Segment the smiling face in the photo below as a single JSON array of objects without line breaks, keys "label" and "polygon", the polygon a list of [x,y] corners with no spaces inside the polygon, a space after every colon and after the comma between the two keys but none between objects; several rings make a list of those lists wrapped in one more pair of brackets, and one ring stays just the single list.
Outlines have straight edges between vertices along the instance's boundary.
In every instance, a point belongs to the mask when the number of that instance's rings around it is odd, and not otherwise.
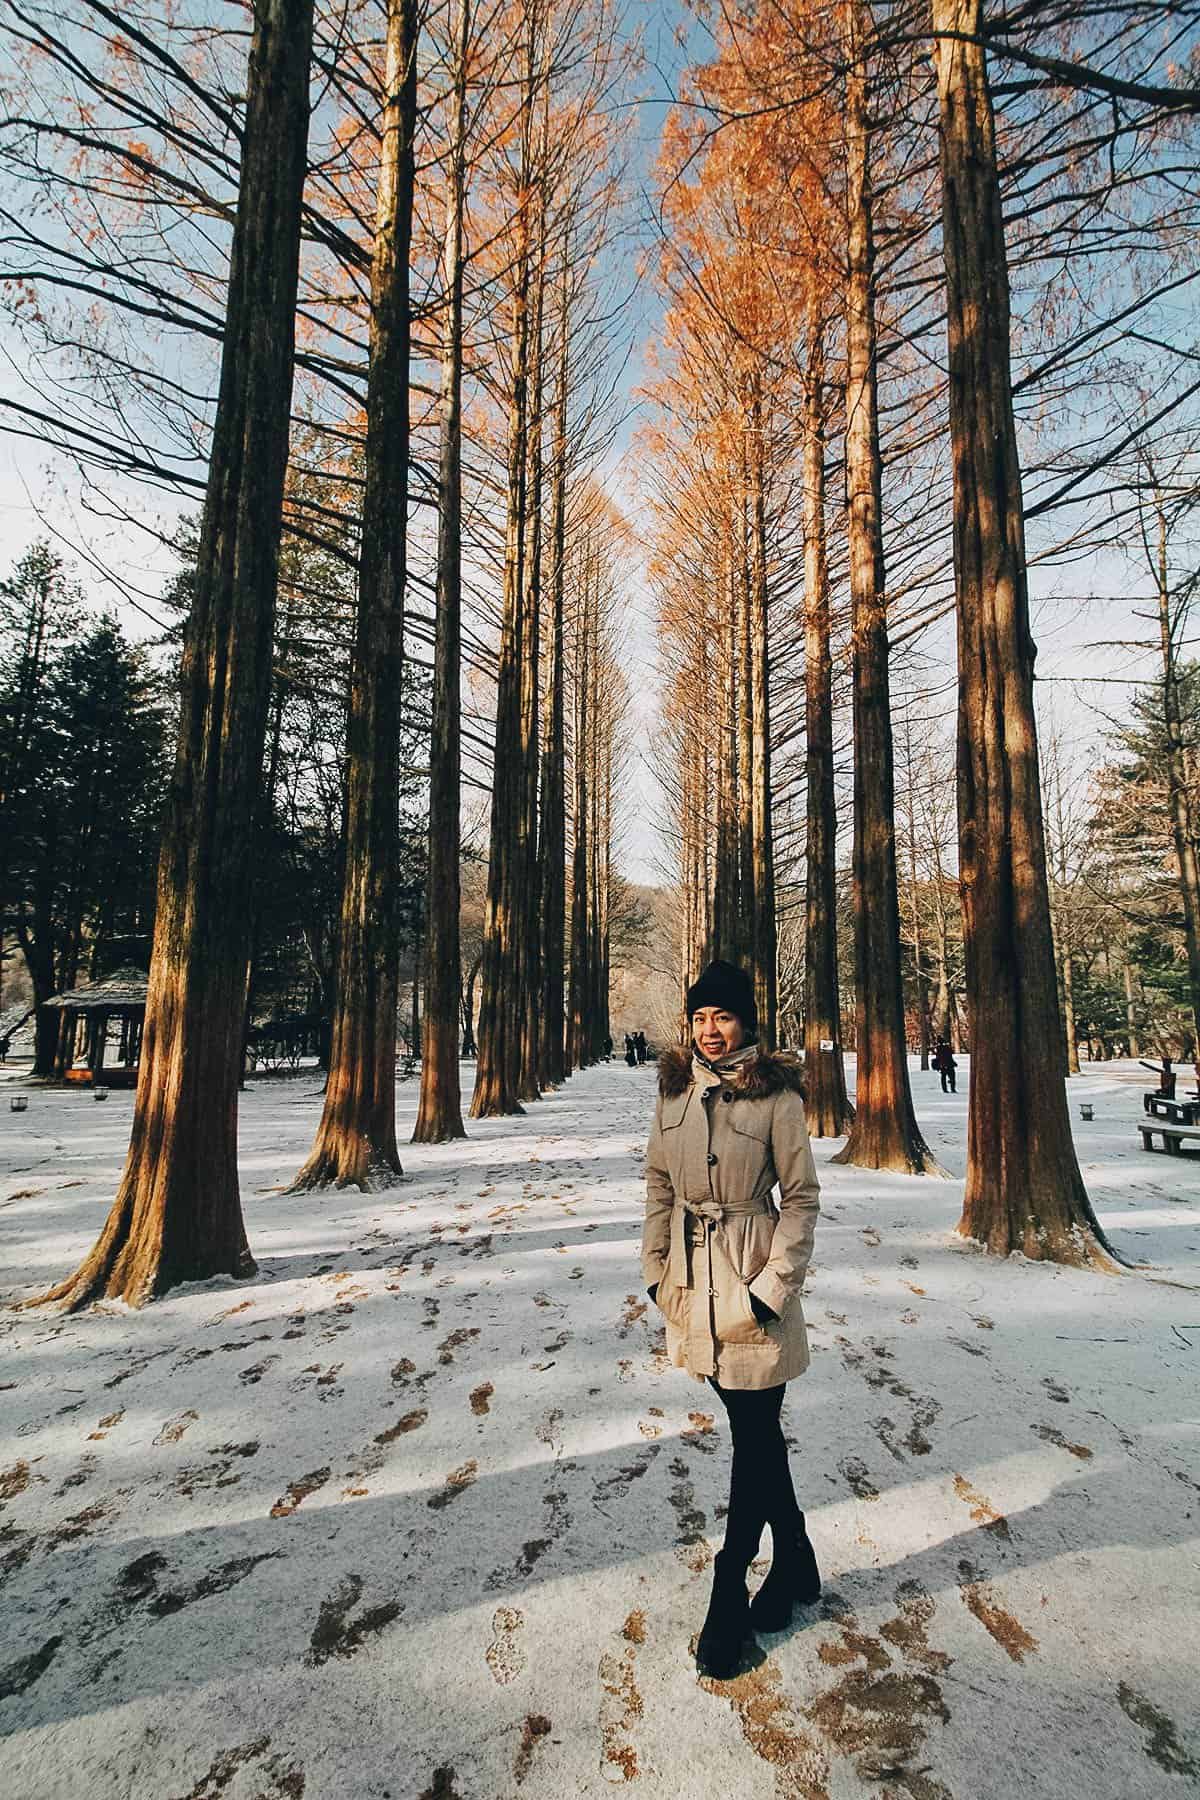
[{"label": "smiling face", "polygon": [[744,1041],[745,1033],[742,1022],[737,1015],[715,1006],[700,1007],[693,1015],[691,1023],[695,1043],[701,1055],[709,1061],[718,1061],[739,1048]]}]

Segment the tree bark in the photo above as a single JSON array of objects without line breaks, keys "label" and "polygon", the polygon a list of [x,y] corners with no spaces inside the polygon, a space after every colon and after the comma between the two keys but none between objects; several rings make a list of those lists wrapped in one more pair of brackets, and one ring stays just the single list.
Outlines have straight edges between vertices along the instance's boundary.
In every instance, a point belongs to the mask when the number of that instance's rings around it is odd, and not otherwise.
[{"label": "tree bark", "polygon": [[526,767],[523,755],[522,718],[525,595],[526,515],[531,257],[530,191],[534,8],[528,12],[525,83],[521,114],[520,192],[513,271],[512,366],[509,405],[503,616],[499,657],[489,845],[476,1077],[470,1112],[476,1118],[523,1113],[520,1100],[525,931],[521,883],[526,861],[523,828]]},{"label": "tree bark", "polygon": [[737,630],[736,717],[737,770],[736,789],[737,919],[735,938],[737,958],[746,968],[754,988],[758,989],[754,870],[755,852],[754,821],[753,616],[753,582],[751,564],[750,504],[748,458],[744,449],[741,488],[735,520],[736,528],[735,578],[737,593]]},{"label": "tree bark", "polygon": [[543,129],[537,157],[539,177],[535,187],[538,217],[532,269],[530,309],[526,497],[520,716],[521,798],[521,923],[522,931],[518,1094],[523,1101],[540,1098],[540,1019],[542,992],[542,856],[539,838],[539,727],[543,527],[544,325],[546,245],[545,146]]},{"label": "tree bark", "polygon": [[1200,1046],[1200,859],[1189,782],[1172,619],[1165,509],[1158,499],[1158,553],[1157,580],[1161,654],[1163,670],[1163,700],[1166,743],[1165,770],[1167,778],[1168,806],[1184,921],[1190,996],[1196,1042]]},{"label": "tree bark", "polygon": [[1137,1058],[1141,1055],[1137,1024],[1136,1004],[1131,967],[1127,959],[1123,965],[1123,983],[1126,1005],[1126,1015],[1128,1038],[1128,1052],[1131,1058]]},{"label": "tree bark", "polygon": [[586,1029],[589,955],[588,875],[590,866],[587,758],[591,642],[590,625],[593,558],[589,555],[582,558],[580,594],[577,606],[573,667],[574,687],[572,762],[572,824],[573,828],[571,906],[569,1022],[570,1061],[573,1068],[581,1068],[588,1059]]},{"label": "tree bark", "polygon": [[461,567],[463,299],[464,295],[464,217],[467,61],[470,33],[470,0],[459,0],[455,33],[454,104],[444,256],[447,305],[442,361],[439,518],[426,919],[428,966],[419,1108],[412,1141],[441,1142],[466,1136],[461,1107],[459,1040],[462,979],[460,929],[461,893]]},{"label": "tree bark", "polygon": [[119,1190],[98,1242],[75,1274],[43,1296],[74,1310],[103,1295],[138,1305],[182,1281],[254,1273],[242,1217],[237,1174],[237,1100],[247,968],[252,825],[257,815],[272,656],[275,598],[292,381],[301,202],[306,166],[312,26],[312,0],[257,0],[250,53],[241,175],[232,246],[221,374],[191,613],[185,638],[178,745],[160,854],[156,916],[142,1056],[129,1151]]},{"label": "tree bark", "polygon": [[841,1136],[855,1114],[847,1096],[843,1058],[837,952],[836,817],[830,631],[825,508],[824,328],[816,295],[809,302],[803,448],[804,566],[806,667],[806,752],[807,800],[804,1039],[806,1107],[810,1134],[819,1137]]},{"label": "tree bark", "polygon": [[569,288],[564,271],[558,320],[558,373],[555,412],[550,539],[550,587],[549,670],[547,686],[539,832],[542,868],[542,1011],[540,1045],[540,1075],[544,1086],[558,1086],[567,1075],[564,1008],[566,897],[564,642],[569,373]]},{"label": "tree bark", "polygon": [[1035,649],[1029,627],[1021,484],[1011,391],[1008,281],[991,99],[987,81],[980,0],[933,0],[940,107],[944,251],[947,285],[959,676],[958,752],[959,846],[971,1060],[965,1198],[959,1231],[996,1253],[1114,1268],[1081,1179],[1070,1129],[1062,1066],[1032,681]]},{"label": "tree bark", "polygon": [[925,968],[920,913],[916,841],[915,790],[910,713],[906,710],[905,725],[905,768],[907,792],[909,889],[913,925],[912,929],[915,986],[919,1039],[920,1065],[922,1072],[928,1072],[930,1064],[930,1046],[928,988]]},{"label": "tree bark", "polygon": [[752,521],[753,538],[751,639],[752,665],[749,701],[752,721],[751,748],[752,782],[752,931],[757,1008],[760,1034],[771,1048],[776,1045],[778,1020],[777,938],[774,879],[771,752],[770,675],[767,563],[766,505],[761,404],[756,401],[753,416],[756,429],[751,463],[753,478]]},{"label": "tree bark", "polygon": [[710,958],[734,961],[738,955],[737,699],[739,599],[732,518],[726,521],[724,558],[720,579],[724,597],[723,628],[714,640],[718,658],[715,676],[721,683],[714,754],[717,772],[715,858],[712,889]]},{"label": "tree bark", "polygon": [[415,172],[414,142],[417,102],[417,0],[388,0],[386,90],[373,257],[363,506],[357,617],[348,720],[346,840],[331,1056],[322,1117],[310,1155],[291,1191],[355,1185],[365,1192],[390,1187],[402,1173],[395,1131],[395,1065],[399,959],[399,840],[398,807],[406,558],[410,344],[409,269]]},{"label": "tree bark", "polygon": [[846,443],[853,654],[854,771],[853,875],[855,939],[857,1070],[855,1115],[847,1144],[835,1160],[854,1165],[919,1173],[940,1172],[916,1125],[909,1080],[902,984],[894,812],[894,774],[881,507],[881,461],[878,429],[873,230],[866,55],[860,0],[848,0],[848,68],[846,82],[848,219]]}]

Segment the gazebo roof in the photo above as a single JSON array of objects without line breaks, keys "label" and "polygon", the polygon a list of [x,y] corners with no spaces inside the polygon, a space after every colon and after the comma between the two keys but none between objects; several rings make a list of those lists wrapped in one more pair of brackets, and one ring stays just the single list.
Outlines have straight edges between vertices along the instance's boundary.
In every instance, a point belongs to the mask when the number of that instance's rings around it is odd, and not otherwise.
[{"label": "gazebo roof", "polygon": [[87,987],[74,989],[52,997],[43,1004],[50,1008],[79,1011],[135,1009],[146,1006],[148,978],[143,971],[130,964],[118,969],[100,981]]}]

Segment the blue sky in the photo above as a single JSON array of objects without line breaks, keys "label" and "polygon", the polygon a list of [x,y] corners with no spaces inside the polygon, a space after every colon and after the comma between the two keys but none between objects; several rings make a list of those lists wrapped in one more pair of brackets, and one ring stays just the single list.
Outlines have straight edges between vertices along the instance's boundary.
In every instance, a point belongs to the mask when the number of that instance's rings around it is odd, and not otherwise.
[{"label": "blue sky", "polygon": [[[1131,595],[1146,591],[1146,579],[1111,554],[1061,571],[1035,569],[1032,582],[1044,715],[1052,713],[1083,759],[1098,756],[1109,715],[1122,712],[1128,679],[1145,679],[1154,666],[1151,655],[1120,645],[1146,629],[1131,619]],[[0,439],[0,569],[6,569],[34,537],[50,530],[66,542],[88,541],[100,561],[110,560],[133,586],[152,597],[174,567],[170,555],[151,539],[84,512],[69,468],[51,462],[44,445],[3,435]],[[653,771],[657,698],[651,598],[636,560],[629,569],[628,666],[634,699],[630,735],[631,765],[622,832],[621,867],[635,881],[658,881],[665,873],[664,852],[655,828],[661,806]],[[680,5],[653,2],[629,14],[644,33],[645,57],[634,137],[634,179],[639,188],[648,182],[661,127],[684,65],[706,54],[706,33]],[[649,282],[630,287],[616,353],[624,357],[625,392],[631,397],[642,376],[644,350],[659,328],[662,304]],[[632,403],[602,473],[639,532],[644,502],[631,443],[638,412]],[[945,671],[948,709],[952,708],[953,634],[950,623],[935,628],[924,645],[928,662]],[[625,264],[620,278],[630,284],[637,252],[651,241],[651,218],[634,203],[634,230],[616,253]],[[115,496],[151,513],[162,526],[172,523],[167,503],[129,488]],[[85,571],[85,585],[97,601],[112,605],[116,597]],[[133,609],[118,606],[134,636],[149,629]]]}]

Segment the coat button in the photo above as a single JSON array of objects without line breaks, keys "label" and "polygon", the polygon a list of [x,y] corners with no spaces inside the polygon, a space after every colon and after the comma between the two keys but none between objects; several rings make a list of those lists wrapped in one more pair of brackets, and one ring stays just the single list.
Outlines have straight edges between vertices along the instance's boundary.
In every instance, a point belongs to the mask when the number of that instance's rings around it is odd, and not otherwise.
[{"label": "coat button", "polygon": [[709,1165],[715,1165],[718,1160],[716,1154],[710,1151],[707,1156],[707,1161]]},{"label": "coat button", "polygon": [[722,1098],[725,1103],[729,1103],[733,1101],[734,1097],[733,1092],[726,1088],[723,1092]]}]

